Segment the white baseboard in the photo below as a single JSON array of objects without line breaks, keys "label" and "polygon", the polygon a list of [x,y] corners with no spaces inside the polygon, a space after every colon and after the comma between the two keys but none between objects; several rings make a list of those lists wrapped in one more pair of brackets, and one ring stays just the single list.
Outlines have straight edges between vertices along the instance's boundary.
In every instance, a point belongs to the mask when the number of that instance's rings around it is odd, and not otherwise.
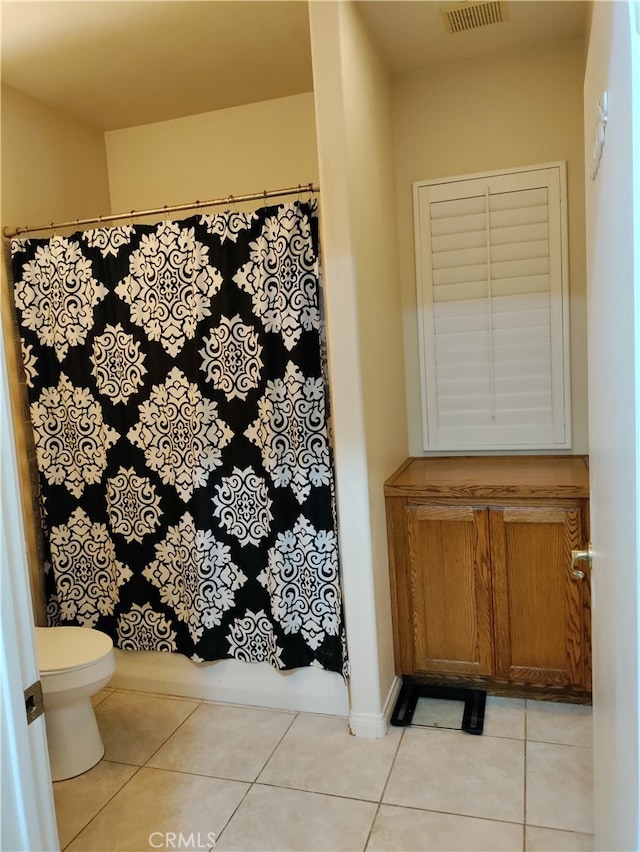
[{"label": "white baseboard", "polygon": [[367,738],[382,738],[387,735],[389,722],[398,696],[402,685],[402,680],[396,676],[391,685],[381,713],[377,714],[370,714],[351,712],[349,716],[349,724],[352,735]]},{"label": "white baseboard", "polygon": [[278,672],[266,663],[243,663],[236,660],[225,660],[212,663],[195,663],[181,655],[141,651],[123,651],[116,649],[116,671],[110,683],[110,687],[185,697],[231,704],[348,717],[348,695],[344,680],[339,674],[310,667],[289,672]]},{"label": "white baseboard", "polygon": [[388,693],[385,703],[383,711],[385,719],[389,723],[402,686],[403,682],[401,677],[395,676]]}]

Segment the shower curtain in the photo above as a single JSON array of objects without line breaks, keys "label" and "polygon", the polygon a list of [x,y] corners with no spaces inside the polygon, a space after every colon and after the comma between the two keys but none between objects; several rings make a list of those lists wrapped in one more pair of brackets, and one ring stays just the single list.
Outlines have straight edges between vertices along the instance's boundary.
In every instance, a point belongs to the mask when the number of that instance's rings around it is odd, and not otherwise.
[{"label": "shower curtain", "polygon": [[106,227],[48,239],[12,240],[13,281],[40,481],[49,624],[92,626],[109,634],[119,648],[179,652],[199,662],[231,658],[287,669],[311,665],[346,674],[324,347],[316,204],[298,202],[263,208],[251,213],[226,212],[149,225]]}]

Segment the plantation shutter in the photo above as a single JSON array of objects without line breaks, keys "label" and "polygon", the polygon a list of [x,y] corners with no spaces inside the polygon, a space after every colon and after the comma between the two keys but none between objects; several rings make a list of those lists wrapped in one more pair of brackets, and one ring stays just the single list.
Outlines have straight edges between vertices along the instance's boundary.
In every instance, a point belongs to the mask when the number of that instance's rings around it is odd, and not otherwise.
[{"label": "plantation shutter", "polygon": [[566,448],[570,446],[568,367],[568,318],[565,252],[564,189],[564,164],[517,171],[414,185],[418,299],[420,331],[424,450],[445,450]]}]

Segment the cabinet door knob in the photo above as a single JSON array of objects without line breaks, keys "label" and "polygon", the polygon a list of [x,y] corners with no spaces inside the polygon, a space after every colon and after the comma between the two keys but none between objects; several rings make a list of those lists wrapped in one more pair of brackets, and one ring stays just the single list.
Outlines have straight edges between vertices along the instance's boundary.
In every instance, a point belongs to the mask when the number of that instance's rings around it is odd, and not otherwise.
[{"label": "cabinet door knob", "polygon": [[585,572],[576,567],[577,563],[583,561],[588,563],[590,568],[592,563],[592,555],[591,544],[589,543],[586,550],[571,550],[571,561],[570,570],[573,577],[577,579],[584,579],[585,575]]}]

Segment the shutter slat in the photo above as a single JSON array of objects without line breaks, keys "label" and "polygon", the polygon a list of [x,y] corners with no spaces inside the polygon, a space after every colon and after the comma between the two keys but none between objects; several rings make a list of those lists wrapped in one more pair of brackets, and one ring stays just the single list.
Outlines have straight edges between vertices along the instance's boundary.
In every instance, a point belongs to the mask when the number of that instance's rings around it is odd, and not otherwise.
[{"label": "shutter slat", "polygon": [[549,331],[548,326],[536,326],[534,327],[506,328],[494,329],[494,345],[496,361],[505,358],[511,357],[509,350],[513,349],[517,351],[520,346],[531,344],[542,345],[548,348],[549,338]]},{"label": "shutter slat", "polygon": [[434,222],[444,219],[450,219],[472,214],[485,214],[485,202],[484,193],[480,195],[470,196],[464,196],[445,201],[436,201],[431,204],[431,220]]},{"label": "shutter slat", "polygon": [[544,329],[548,340],[549,318],[549,309],[543,309],[494,313],[493,318],[493,328],[502,330],[509,329],[519,329],[540,328]]},{"label": "shutter slat", "polygon": [[490,195],[490,212],[499,211],[520,210],[535,207],[543,207],[546,209],[548,205],[548,194],[546,186],[542,186],[532,189],[526,189],[495,193]]},{"label": "shutter slat", "polygon": [[549,258],[541,257],[527,259],[492,263],[491,266],[492,279],[500,279],[508,277],[516,277],[537,276],[549,273]]},{"label": "shutter slat", "polygon": [[520,377],[528,382],[530,377],[540,377],[545,376],[549,379],[551,372],[551,362],[548,352],[541,355],[537,349],[534,354],[531,351],[523,353],[528,357],[517,358],[517,353],[513,353],[511,360],[498,363],[495,364],[495,375],[498,382],[503,379],[507,379]]},{"label": "shutter slat", "polygon": [[548,240],[544,240],[508,243],[501,245],[497,245],[492,242],[490,253],[492,263],[509,261],[514,260],[523,260],[543,258],[548,259],[549,247]]},{"label": "shutter slat", "polygon": [[458,216],[446,219],[437,220],[433,220],[431,224],[431,233],[432,237],[437,237],[455,234],[474,233],[479,232],[486,233],[486,215],[484,213],[465,216]]},{"label": "shutter slat", "polygon": [[[500,369],[496,369],[496,387],[500,392],[509,393],[522,388],[522,379],[525,378],[527,387],[531,387],[532,392],[536,392],[544,387],[548,388],[550,363],[548,359],[533,359],[521,363],[519,368],[511,365],[502,365]],[[438,384],[443,393],[451,395],[456,393],[455,387],[469,384],[473,388],[474,382],[489,381],[489,370],[487,364],[468,363],[462,369],[458,363],[437,363]]]},{"label": "shutter slat", "polygon": [[483,353],[483,357],[487,358],[489,350],[489,335],[488,331],[470,331],[466,332],[437,335],[436,348],[437,355],[453,350],[463,352],[468,350],[481,348],[486,346],[486,352]]},{"label": "shutter slat", "polygon": [[[536,393],[506,394],[500,394],[496,396],[496,406],[498,410],[497,419],[508,416],[517,418],[517,412],[546,412],[550,410],[548,404],[548,389]],[[490,411],[490,390],[487,385],[485,393],[467,394],[459,396],[453,394],[440,397],[439,408],[441,415],[449,415],[455,412]]]},{"label": "shutter slat", "polygon": [[448,334],[460,334],[465,335],[469,332],[478,331],[489,331],[489,317],[486,312],[484,315],[480,314],[468,315],[462,317],[458,316],[448,316],[435,320],[435,331],[437,336]]},{"label": "shutter slat", "polygon": [[[433,234],[431,239],[432,250],[435,255],[440,252],[462,250],[472,248],[486,247],[486,229],[483,224],[482,229],[477,231],[457,232],[435,236]],[[538,238],[537,235],[532,234],[531,239]]]},{"label": "shutter slat", "polygon": [[433,270],[433,282],[436,287],[452,284],[482,282],[485,284],[485,295],[486,293],[486,264],[477,264],[449,269]]},{"label": "shutter slat", "polygon": [[494,299],[499,296],[514,295],[534,293],[549,293],[550,289],[550,281],[548,273],[539,275],[529,275],[521,277],[508,277],[492,280],[492,288]]},{"label": "shutter slat", "polygon": [[534,223],[516,226],[511,223],[504,227],[497,227],[495,226],[491,228],[491,242],[493,247],[500,245],[504,245],[514,243],[525,243],[531,241],[544,240],[548,240],[548,221],[538,223]]},{"label": "shutter slat", "polygon": [[433,301],[437,303],[442,302],[450,303],[456,301],[475,301],[485,297],[487,293],[487,284],[486,280],[477,280],[473,281],[466,281],[458,283],[442,284],[432,290]]},{"label": "shutter slat", "polygon": [[481,428],[483,426],[497,429],[501,427],[512,426],[530,427],[536,425],[549,425],[551,421],[551,407],[537,409],[529,408],[518,411],[501,412],[495,419],[494,423],[487,408],[469,409],[465,411],[446,412],[441,415],[441,428],[454,428],[462,426]]},{"label": "shutter slat", "polygon": [[490,225],[491,229],[511,227],[542,223],[548,222],[548,208],[544,206],[500,211],[490,214]]},{"label": "shutter slat", "polygon": [[435,320],[450,316],[459,316],[482,315],[487,313],[489,303],[487,298],[480,298],[476,299],[467,299],[463,301],[444,301],[434,304],[433,308]]},{"label": "shutter slat", "polygon": [[[486,247],[478,248],[458,248],[452,251],[442,251],[433,254],[432,265],[433,270],[450,269],[455,269],[473,266],[481,267],[486,265],[486,258],[487,254]],[[496,258],[497,261],[503,258]]]},{"label": "shutter slat", "polygon": [[504,313],[512,311],[549,309],[550,305],[549,294],[545,292],[540,293],[512,294],[501,296],[494,296],[492,302],[492,306],[495,313]]}]

